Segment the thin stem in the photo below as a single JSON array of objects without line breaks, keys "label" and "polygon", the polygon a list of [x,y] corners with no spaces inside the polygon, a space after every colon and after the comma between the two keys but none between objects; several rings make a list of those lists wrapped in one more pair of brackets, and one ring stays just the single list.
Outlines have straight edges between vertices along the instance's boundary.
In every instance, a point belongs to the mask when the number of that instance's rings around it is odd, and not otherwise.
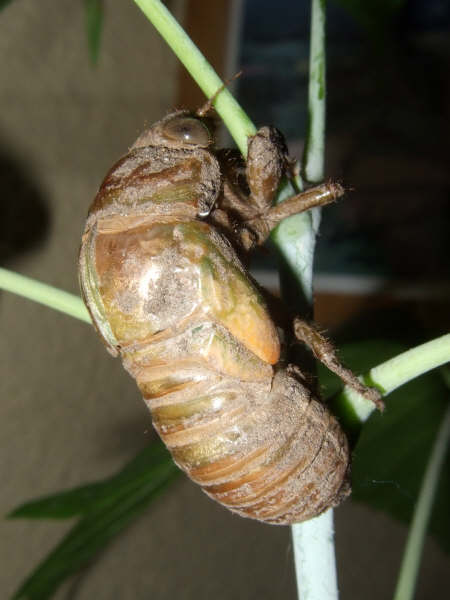
[{"label": "thin stem", "polygon": [[440,473],[443,465],[450,436],[450,407],[446,413],[433,446],[422,482],[418,499],[415,507],[412,521],[409,531],[394,597],[394,600],[412,600],[414,593],[425,536],[435,496]]},{"label": "thin stem", "polygon": [[326,99],[326,58],[325,35],[325,22],[326,18],[325,9],[326,0],[312,0],[311,29],[309,71],[308,106],[309,117],[303,162],[303,170],[305,178],[308,182],[315,183],[322,181],[324,176],[325,148],[325,121]]},{"label": "thin stem", "polygon": [[449,361],[450,361],[450,334],[446,334],[407,351],[370,370],[368,374],[369,379],[385,394],[389,393],[414,378]]},{"label": "thin stem", "polygon": [[[360,378],[364,383],[379,389],[385,396],[398,387],[419,376],[450,361],[450,334],[446,334],[407,351],[373,368]],[[346,385],[333,404],[343,422],[344,427],[350,431],[357,432],[375,409],[375,405]]]},{"label": "thin stem", "polygon": [[[298,595],[302,600],[337,600],[338,596],[334,540],[333,511],[329,510],[316,518],[298,525],[293,525],[291,529],[293,542]],[[322,181],[324,176],[325,140],[325,105],[326,101],[325,84],[326,51],[325,46],[325,0],[311,0],[311,29],[309,71],[309,122],[303,162],[303,172],[307,181],[316,183]],[[306,301],[312,305],[312,291],[313,261],[316,238],[320,222],[320,209],[316,208],[306,213],[289,218],[282,222],[275,232],[273,238],[299,285]]]},{"label": "thin stem", "polygon": [[0,268],[0,288],[13,293],[20,295],[36,302],[40,303],[78,319],[86,322],[91,323],[91,319],[89,314],[80,297],[74,295],[49,285],[40,282],[31,278]]},{"label": "thin stem", "polygon": [[[311,29],[309,71],[308,106],[309,117],[305,148],[302,164],[302,170],[307,181],[311,183],[318,183],[324,179],[326,84],[325,80],[326,68],[325,30],[326,12],[325,0],[312,0],[311,7]],[[304,301],[311,306],[312,300],[313,262],[316,239],[320,223],[320,208],[315,208],[310,211],[292,217],[282,222],[272,234],[272,239],[278,248],[291,275],[296,278],[300,289],[299,297],[303,297]]]},{"label": "thin stem", "polygon": [[318,517],[292,527],[292,534],[297,580],[298,598],[302,600],[337,600],[338,596],[337,579],[335,559],[334,540],[333,511],[329,510]]},{"label": "thin stem", "polygon": [[[134,0],[168,44],[208,98],[212,97],[217,90],[222,86],[222,81],[202,54],[164,5],[158,0]],[[218,96],[213,104],[226,126],[244,157],[247,153],[247,137],[257,132],[252,122],[228,90],[225,88]]]}]

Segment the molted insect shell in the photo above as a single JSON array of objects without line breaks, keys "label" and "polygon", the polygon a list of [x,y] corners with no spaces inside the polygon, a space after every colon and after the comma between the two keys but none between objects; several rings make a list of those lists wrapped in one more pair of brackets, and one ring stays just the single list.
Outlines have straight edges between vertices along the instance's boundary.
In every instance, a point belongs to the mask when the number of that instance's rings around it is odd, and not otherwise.
[{"label": "molted insect shell", "polygon": [[208,149],[204,131],[186,132],[186,122],[182,124],[184,143],[177,146],[162,135],[168,117],[140,137],[134,147],[108,173],[91,207],[80,251],[80,278],[83,295],[96,327],[111,353],[121,356],[125,368],[134,377],[151,412],[155,428],[171,452],[176,463],[212,498],[238,514],[270,523],[289,524],[306,520],[339,503],[348,493],[349,454],[347,440],[333,416],[300,382],[279,365],[280,345],[277,330],[256,287],[252,283],[231,244],[212,225],[199,219],[197,215],[210,211],[222,188],[222,170],[213,152]]}]

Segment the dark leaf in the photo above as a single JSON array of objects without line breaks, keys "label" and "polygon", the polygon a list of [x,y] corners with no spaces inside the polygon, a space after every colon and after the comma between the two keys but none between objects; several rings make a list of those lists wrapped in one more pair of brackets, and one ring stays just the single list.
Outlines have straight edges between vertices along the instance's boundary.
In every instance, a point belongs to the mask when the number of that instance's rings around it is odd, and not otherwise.
[{"label": "dark leaf", "polygon": [[93,65],[97,64],[98,60],[104,16],[103,1],[101,0],[85,0],[86,22],[86,28],[89,52],[90,58]]},{"label": "dark leaf", "polygon": [[127,494],[142,476],[146,476],[149,470],[160,461],[170,460],[170,456],[162,443],[158,442],[150,445],[143,450],[119,472],[115,475],[103,481],[85,485],[66,491],[28,502],[15,509],[9,514],[7,518],[68,518],[85,513],[90,510],[107,505],[117,498]]},{"label": "dark leaf", "polygon": [[7,518],[25,518],[34,519],[49,518],[60,519],[69,518],[84,513],[100,497],[106,493],[107,483],[100,482],[82,486],[39,499],[30,501],[20,506],[7,515]]},{"label": "dark leaf", "polygon": [[[178,471],[168,453],[160,442],[144,450],[116,476],[103,483],[84,486],[78,490],[93,489],[92,503],[89,507],[82,502],[84,515],[74,527],[29,577],[15,594],[13,599],[44,600],[51,597],[63,580],[91,562],[113,537],[144,511],[155,497],[164,490],[170,481],[177,475]],[[77,490],[66,493],[72,495],[69,504],[74,511],[78,500],[73,498]],[[111,494],[107,496],[106,491],[108,486]]]},{"label": "dark leaf", "polygon": [[[353,484],[353,498],[381,510],[406,523],[410,521],[425,469],[438,428],[448,405],[449,394],[438,371],[425,375],[405,385],[386,397],[386,411],[382,414],[375,412],[364,426],[354,451],[352,474]],[[360,373],[400,353],[407,348],[387,341],[343,345],[341,355],[347,365]],[[450,551],[450,481],[449,460],[442,470],[429,529],[446,551]],[[320,380],[326,387],[328,395],[338,389],[339,384],[334,377],[320,367]]]}]

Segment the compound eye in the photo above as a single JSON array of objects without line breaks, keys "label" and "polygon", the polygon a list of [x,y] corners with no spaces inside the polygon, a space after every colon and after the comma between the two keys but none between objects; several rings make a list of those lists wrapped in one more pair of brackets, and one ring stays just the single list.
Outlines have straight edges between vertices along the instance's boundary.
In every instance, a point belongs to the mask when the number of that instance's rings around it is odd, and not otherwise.
[{"label": "compound eye", "polygon": [[174,119],[169,121],[164,125],[163,132],[168,139],[180,143],[190,145],[194,145],[206,147],[211,143],[211,139],[210,134],[206,126],[200,120],[190,117],[175,117]]}]

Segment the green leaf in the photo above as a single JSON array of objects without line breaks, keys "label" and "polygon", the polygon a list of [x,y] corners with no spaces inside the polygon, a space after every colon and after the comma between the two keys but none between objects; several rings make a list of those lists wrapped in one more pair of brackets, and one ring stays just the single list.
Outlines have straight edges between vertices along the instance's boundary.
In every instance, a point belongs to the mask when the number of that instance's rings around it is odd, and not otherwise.
[{"label": "green leaf", "polygon": [[76,488],[27,502],[15,509],[9,514],[8,518],[45,519],[65,519],[85,513],[95,508],[104,506],[109,504],[117,498],[121,497],[134,487],[136,481],[147,474],[160,461],[170,460],[170,456],[165,447],[160,441],[145,448],[115,475],[103,481],[80,486]]},{"label": "green leaf", "polygon": [[95,501],[104,494],[109,486],[105,483],[101,482],[78,487],[68,491],[59,493],[39,499],[30,501],[20,506],[7,515],[7,518],[18,518],[41,519],[45,518],[62,519],[69,518],[86,512]]},{"label": "green leaf", "polygon": [[[448,405],[449,394],[439,372],[431,372],[405,385],[386,397],[386,411],[382,414],[376,411],[365,424],[355,448],[352,468],[353,498],[385,512],[406,523],[410,522],[424,472],[438,428]],[[341,355],[345,363],[359,373],[403,351],[404,347],[388,341],[349,344],[341,348]],[[445,551],[450,551],[450,472],[447,456],[447,464],[442,471],[429,528]],[[337,391],[340,383],[320,366],[320,381],[326,385],[327,394]]]},{"label": "green leaf", "polygon": [[117,498],[128,493],[142,476],[146,477],[151,469],[160,462],[170,461],[170,455],[161,441],[150,445],[144,449],[115,475],[102,481],[77,487],[73,489],[28,502],[15,509],[9,514],[7,518],[28,518],[35,519],[50,518],[61,519],[68,518],[85,513],[95,508],[102,507],[109,504]]},{"label": "green leaf", "polygon": [[86,22],[86,29],[88,44],[90,58],[93,65],[97,64],[98,60],[102,30],[103,26],[104,14],[103,4],[102,0],[85,0]]},{"label": "green leaf", "polygon": [[[105,482],[84,487],[52,497],[54,504],[59,495],[59,507],[52,509],[58,514],[64,510],[73,514],[81,508],[84,515],[72,529],[26,580],[15,594],[12,599],[44,600],[51,597],[63,580],[91,562],[94,557],[105,547],[108,542],[146,509],[151,501],[166,488],[168,484],[179,472],[171,459],[170,455],[161,443],[156,443],[144,450],[116,476]],[[77,498],[76,492],[90,488],[93,492],[90,505],[86,502],[83,494]],[[43,512],[52,510],[43,504],[51,499],[37,501],[44,506]],[[64,508],[65,500],[68,507]],[[28,503],[28,508],[34,503]]]}]

